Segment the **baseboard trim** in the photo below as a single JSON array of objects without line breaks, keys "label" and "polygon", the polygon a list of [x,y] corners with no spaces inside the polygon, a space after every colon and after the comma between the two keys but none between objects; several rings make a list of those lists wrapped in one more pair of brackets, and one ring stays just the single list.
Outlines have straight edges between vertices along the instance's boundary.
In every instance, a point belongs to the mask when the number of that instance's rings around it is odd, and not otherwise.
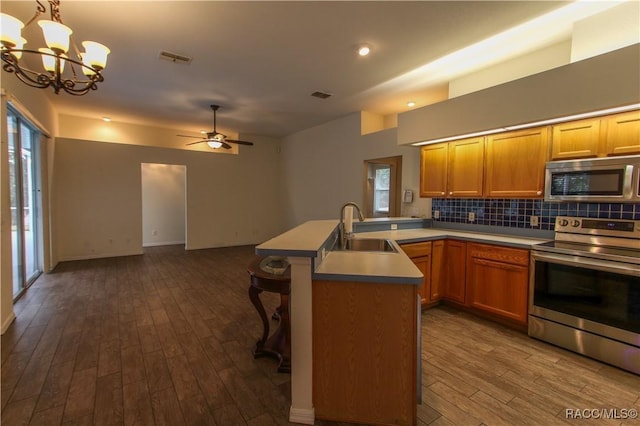
[{"label": "baseboard trim", "polygon": [[85,260],[103,258],[120,257],[138,255],[142,255],[143,251],[140,249],[136,250],[126,251],[115,253],[99,253],[81,255],[75,256],[60,256],[59,262],[68,261]]},{"label": "baseboard trim", "polygon": [[314,408],[306,409],[290,407],[289,418],[289,422],[296,423],[304,424],[313,425],[315,421],[315,412]]},{"label": "baseboard trim", "polygon": [[159,242],[151,242],[143,243],[143,247],[167,246],[170,245],[185,245],[186,242],[183,240],[184,241],[179,241]]},{"label": "baseboard trim", "polygon": [[0,332],[0,334],[4,334],[8,329],[9,327],[16,318],[15,313],[12,311],[10,316],[7,318],[5,320],[2,324]]}]

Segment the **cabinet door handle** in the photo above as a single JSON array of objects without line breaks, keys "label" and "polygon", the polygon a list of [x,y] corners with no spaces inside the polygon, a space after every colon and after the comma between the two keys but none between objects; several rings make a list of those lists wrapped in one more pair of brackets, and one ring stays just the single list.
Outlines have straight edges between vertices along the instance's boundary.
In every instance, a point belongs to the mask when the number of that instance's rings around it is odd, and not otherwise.
[{"label": "cabinet door handle", "polygon": [[542,194],[542,191],[536,191],[538,192],[535,194],[540,195]]},{"label": "cabinet door handle", "polygon": [[442,193],[441,191],[441,195],[445,195],[445,194],[444,190]]},{"label": "cabinet door handle", "polygon": [[453,192],[449,192],[449,195],[453,195]]}]

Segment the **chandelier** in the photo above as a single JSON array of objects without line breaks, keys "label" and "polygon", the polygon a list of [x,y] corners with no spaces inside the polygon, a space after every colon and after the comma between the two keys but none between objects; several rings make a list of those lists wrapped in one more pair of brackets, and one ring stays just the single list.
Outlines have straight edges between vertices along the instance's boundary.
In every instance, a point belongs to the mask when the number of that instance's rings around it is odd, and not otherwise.
[{"label": "chandelier", "polygon": [[[29,25],[39,16],[47,10],[41,1],[37,0],[36,13],[25,25],[19,20],[8,14],[0,13],[0,49],[4,70],[10,73],[14,73],[20,80],[31,87],[42,88],[51,87],[55,93],[59,94],[61,90],[73,95],[83,95],[97,88],[97,84],[105,80],[101,73],[106,65],[107,55],[111,52],[107,47],[99,43],[91,41],[81,42],[85,50],[82,54],[71,38],[72,30],[62,23],[59,10],[60,0],[49,0],[51,20],[38,20],[38,25],[41,27],[47,47],[33,50],[23,48],[27,41],[22,37],[21,32],[23,28]],[[36,71],[28,68],[23,59],[23,53],[25,57],[32,56],[40,57],[44,70]],[[69,52],[70,44],[73,49],[73,53]]]}]

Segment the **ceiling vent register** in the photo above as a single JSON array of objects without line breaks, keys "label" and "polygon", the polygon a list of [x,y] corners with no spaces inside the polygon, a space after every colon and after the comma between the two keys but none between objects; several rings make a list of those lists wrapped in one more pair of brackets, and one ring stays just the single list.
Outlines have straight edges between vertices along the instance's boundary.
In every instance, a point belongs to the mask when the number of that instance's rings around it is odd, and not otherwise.
[{"label": "ceiling vent register", "polygon": [[181,55],[166,51],[160,51],[159,56],[160,59],[169,61],[175,63],[187,64],[187,65],[191,63],[192,59],[192,58],[182,55]]},{"label": "ceiling vent register", "polygon": [[316,91],[312,93],[311,96],[322,99],[326,99],[332,96],[332,94],[325,92],[320,91]]}]

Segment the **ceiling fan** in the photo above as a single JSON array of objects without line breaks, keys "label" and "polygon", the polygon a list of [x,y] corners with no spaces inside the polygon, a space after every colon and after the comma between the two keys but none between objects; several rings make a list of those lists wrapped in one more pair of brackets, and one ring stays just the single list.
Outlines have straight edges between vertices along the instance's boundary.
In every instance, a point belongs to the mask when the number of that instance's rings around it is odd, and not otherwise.
[{"label": "ceiling fan", "polygon": [[206,143],[212,148],[216,149],[221,147],[226,149],[230,149],[231,147],[230,143],[242,145],[246,145],[250,146],[255,145],[251,142],[237,140],[227,139],[226,135],[217,132],[216,127],[216,112],[219,108],[219,105],[212,105],[210,106],[213,111],[214,116],[213,120],[214,128],[212,132],[206,132],[206,138],[199,137],[186,135],[176,135],[180,137],[185,137],[197,139],[202,139],[195,142],[189,143],[186,145],[192,145],[202,143]]}]

